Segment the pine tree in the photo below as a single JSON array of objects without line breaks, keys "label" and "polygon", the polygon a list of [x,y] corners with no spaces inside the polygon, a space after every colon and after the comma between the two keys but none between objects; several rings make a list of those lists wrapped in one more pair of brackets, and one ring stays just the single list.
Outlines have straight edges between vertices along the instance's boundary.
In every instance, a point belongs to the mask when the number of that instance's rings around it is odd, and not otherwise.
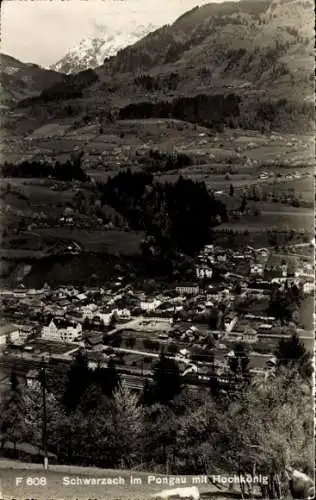
[{"label": "pine tree", "polygon": [[24,441],[27,435],[27,426],[25,420],[25,409],[23,397],[23,391],[20,385],[15,372],[13,371],[10,378],[10,387],[5,395],[1,405],[0,420],[0,432],[2,439],[2,448],[7,441],[13,443],[15,456],[17,453],[17,443]]},{"label": "pine tree", "polygon": [[214,451],[212,441],[214,437],[220,413],[217,409],[215,403],[206,397],[200,405],[189,405],[186,412],[178,420],[178,427],[176,435],[177,443],[177,447],[176,452],[179,462],[183,464],[183,469],[180,473],[189,474],[204,474],[208,472],[208,463],[214,463]]},{"label": "pine tree", "polygon": [[230,383],[230,387],[233,393],[237,396],[241,395],[241,394],[250,381],[251,377],[249,366],[249,362],[250,362],[247,349],[245,344],[239,341],[235,346],[234,350],[234,354],[229,360],[230,376],[231,380]]},{"label": "pine tree", "polygon": [[296,368],[304,380],[311,380],[313,372],[312,358],[312,354],[307,350],[302,340],[301,340],[298,335],[296,331],[290,338],[280,340],[276,353],[275,352],[278,362],[278,367],[282,366],[287,367],[291,369]]},{"label": "pine tree", "polygon": [[140,397],[140,404],[143,406],[150,406],[153,402],[153,388],[151,384],[148,379],[145,379],[145,380],[142,393]]},{"label": "pine tree", "polygon": [[47,372],[46,382],[47,392],[52,393],[55,397],[57,401],[61,401],[66,389],[67,378],[67,372],[65,372],[64,364],[59,364],[55,365],[51,364],[46,368]]},{"label": "pine tree", "polygon": [[209,387],[211,395],[214,400],[217,400],[219,396],[220,392],[220,383],[216,372],[214,360],[214,354],[213,356],[213,360],[212,360],[210,369],[208,373],[209,379]]},{"label": "pine tree", "polygon": [[70,417],[68,424],[68,436],[66,435],[70,451],[73,458],[87,464],[97,466],[111,467],[118,466],[115,456],[116,452],[116,447],[114,441],[116,430],[113,424],[113,404],[111,400],[104,395],[101,387],[93,382],[86,390],[83,394],[75,411]]},{"label": "pine tree", "polygon": [[130,391],[127,387],[123,385],[116,389],[113,395],[113,402],[114,406],[112,415],[113,417],[113,424],[115,431],[114,437],[116,453],[119,458],[120,466],[127,467],[125,466],[132,467],[140,450],[140,436],[142,428],[143,409],[138,403],[138,396]]},{"label": "pine tree", "polygon": [[111,330],[115,328],[117,323],[117,317],[115,313],[112,313],[110,318],[109,325],[109,329],[111,329]]},{"label": "pine tree", "polygon": [[15,371],[16,370],[12,370],[10,377],[10,387],[12,391],[14,391],[18,390],[19,382],[17,375]]},{"label": "pine tree", "polygon": [[92,326],[91,320],[86,316],[85,316],[82,326],[84,331],[90,330],[91,328],[91,324]]},{"label": "pine tree", "polygon": [[94,379],[97,384],[102,388],[103,394],[111,398],[114,392],[114,391],[118,389],[121,383],[119,374],[116,367],[115,361],[112,359],[110,359],[106,368],[97,368],[94,374]]},{"label": "pine tree", "polygon": [[82,395],[90,384],[92,380],[91,373],[88,367],[88,361],[87,356],[81,349],[77,354],[72,364],[71,365],[67,375],[66,388],[63,399],[63,403],[67,411],[73,411],[77,406],[79,402]]},{"label": "pine tree", "polygon": [[144,457],[147,462],[162,465],[164,468],[166,473],[170,472],[169,465],[172,465],[176,441],[176,431],[178,426],[176,416],[172,408],[164,404],[156,403],[152,405],[144,408],[144,423],[142,435],[142,440],[144,452]]},{"label": "pine tree", "polygon": [[175,361],[165,356],[165,354],[161,352],[159,359],[155,364],[153,368],[153,395],[154,401],[164,404],[166,404],[174,399],[174,397],[180,393],[181,389],[181,379],[178,365],[175,362]]},{"label": "pine tree", "polygon": [[244,194],[241,202],[240,211],[242,213],[244,213],[245,210],[247,205],[246,195]]}]

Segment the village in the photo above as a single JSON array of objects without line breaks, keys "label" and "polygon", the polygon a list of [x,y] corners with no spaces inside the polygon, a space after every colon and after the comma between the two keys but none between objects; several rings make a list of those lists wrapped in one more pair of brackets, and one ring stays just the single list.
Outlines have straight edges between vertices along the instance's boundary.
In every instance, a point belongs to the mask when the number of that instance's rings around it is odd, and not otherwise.
[{"label": "village", "polygon": [[[263,377],[275,367],[274,353],[281,338],[289,338],[296,331],[308,349],[312,349],[313,334],[309,310],[313,302],[314,280],[313,269],[309,253],[314,248],[312,243],[300,246],[300,251],[307,250],[293,261],[295,246],[286,248],[291,259],[281,258],[285,255],[272,254],[272,249],[247,247],[234,250],[206,244],[195,260],[195,278],[192,282],[138,289],[122,276],[117,276],[111,284],[104,287],[97,286],[63,287],[52,288],[46,284],[40,289],[28,289],[21,283],[17,288],[1,291],[2,325],[0,330],[1,368],[1,391],[9,382],[10,371],[14,367],[28,384],[37,377],[37,368],[42,361],[70,364],[77,352],[82,348],[87,352],[90,369],[107,366],[109,359],[113,359],[122,378],[131,389],[142,390],[145,378],[151,378],[153,362],[162,351],[177,362],[184,383],[192,385],[209,384],[209,368],[213,367],[220,378],[225,379],[236,343],[241,342],[245,344],[249,353],[250,369],[256,377]],[[271,313],[274,293],[285,294],[292,286],[300,298],[295,304],[290,304],[286,315],[279,311]]]}]

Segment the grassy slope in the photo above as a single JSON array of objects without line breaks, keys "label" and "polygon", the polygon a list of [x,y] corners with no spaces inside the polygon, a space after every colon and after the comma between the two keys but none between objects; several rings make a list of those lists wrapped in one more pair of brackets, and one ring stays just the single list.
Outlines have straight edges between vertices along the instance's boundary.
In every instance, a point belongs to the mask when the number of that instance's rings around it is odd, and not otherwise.
[{"label": "grassy slope", "polygon": [[[2,499],[7,500],[11,499],[22,500],[29,498],[33,498],[37,500],[55,500],[59,499],[68,500],[86,500],[94,498],[100,500],[121,499],[146,500],[153,494],[165,489],[171,488],[172,486],[162,486],[154,483],[148,484],[148,477],[154,474],[125,470],[106,470],[94,468],[87,468],[71,466],[50,466],[49,471],[44,473],[42,465],[21,463],[16,461],[6,460],[0,460],[0,470],[2,489]],[[87,486],[64,486],[63,479],[65,476],[75,478],[116,478],[119,476],[125,480],[125,484],[118,486],[91,485]],[[31,486],[27,487],[25,484],[27,477],[45,477],[47,482],[46,487],[36,486]],[[208,495],[203,498],[216,498],[216,488],[208,485],[199,486],[200,493],[207,492],[213,493],[212,497]],[[131,485],[130,480],[131,476],[141,478],[143,484],[139,485]],[[16,486],[16,477],[23,477],[23,486]],[[192,476],[187,476],[186,486],[191,486],[193,481]],[[157,477],[162,477],[162,474],[156,474]],[[226,499],[221,495],[222,500]]]},{"label": "grassy slope", "polygon": [[[305,85],[305,92],[312,93],[311,84],[304,84],[304,78],[312,72],[313,62],[312,34],[313,32],[312,3],[295,0],[280,2],[275,0],[271,2],[229,2],[221,4],[207,4],[186,14],[180,18],[172,25],[156,31],[120,53],[106,62],[99,72],[101,80],[105,78],[108,71],[121,74],[150,71],[154,74],[176,72],[181,76],[177,92],[196,93],[197,89],[209,91],[228,83],[234,84],[234,92],[241,83],[249,83],[252,89],[265,89],[269,94],[300,98],[302,89]],[[202,75],[199,70],[203,67],[208,70],[209,74]],[[166,57],[172,50],[176,54],[172,57]],[[283,65],[286,71],[282,74]],[[123,88],[128,92],[128,86]]]}]

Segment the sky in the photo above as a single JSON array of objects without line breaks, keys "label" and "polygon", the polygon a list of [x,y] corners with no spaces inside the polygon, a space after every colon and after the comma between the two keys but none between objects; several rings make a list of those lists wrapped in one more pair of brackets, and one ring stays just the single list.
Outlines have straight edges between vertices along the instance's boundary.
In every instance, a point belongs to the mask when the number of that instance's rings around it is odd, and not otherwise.
[{"label": "sky", "polygon": [[152,23],[158,26],[171,23],[183,13],[197,5],[201,5],[211,2],[220,2],[224,0],[3,0],[1,12],[1,52],[12,56],[24,62],[35,63],[45,67],[56,62],[64,56],[68,50],[78,45],[84,37],[96,34],[96,26],[99,24],[108,26],[112,29],[120,29],[131,30],[134,24],[147,24]]}]

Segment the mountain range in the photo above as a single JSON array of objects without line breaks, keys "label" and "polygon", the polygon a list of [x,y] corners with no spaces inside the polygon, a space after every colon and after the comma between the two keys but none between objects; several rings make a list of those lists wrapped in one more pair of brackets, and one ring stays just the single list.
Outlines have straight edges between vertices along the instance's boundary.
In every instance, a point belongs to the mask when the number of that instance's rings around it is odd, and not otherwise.
[{"label": "mountain range", "polygon": [[[225,96],[233,93],[239,100],[237,115],[241,115],[240,125],[251,128],[256,125],[258,113],[260,117],[260,126],[268,120],[275,127],[300,126],[306,115],[306,106],[313,108],[314,81],[313,4],[312,0],[242,0],[237,2],[211,3],[192,9],[181,16],[172,24],[150,31],[152,26],[143,27],[134,35],[141,38],[132,44],[121,34],[97,42],[92,40],[83,43],[81,53],[84,58],[81,62],[79,49],[74,56],[68,55],[54,67],[68,73],[87,66],[100,64],[106,47],[106,59],[96,69],[69,75],[61,75],[51,70],[47,71],[47,80],[41,75],[41,85],[37,84],[37,93],[44,81],[52,80],[52,87],[45,89],[43,94],[23,101],[18,105],[31,113],[37,113],[43,121],[70,115],[77,122],[89,115],[94,119],[113,109],[123,116],[131,118],[157,116],[174,114],[174,107],[168,104],[180,98],[194,98],[201,95]],[[33,66],[24,65],[26,71],[35,72]],[[8,71],[6,69],[6,84],[11,84]],[[150,32],[141,37],[141,29]],[[144,104],[143,109],[137,108],[138,103]],[[160,105],[161,101],[165,103],[163,110]],[[208,119],[213,120],[211,111]]]},{"label": "mountain range", "polygon": [[137,41],[142,38],[150,32],[155,30],[157,26],[151,23],[146,25],[134,25],[125,29],[115,30],[97,24],[97,36],[92,36],[82,39],[79,45],[70,50],[63,58],[56,63],[50,66],[50,69],[68,74],[75,73],[91,68],[95,68],[102,65],[105,59],[116,55],[118,51],[123,49],[128,46],[133,44]]}]

